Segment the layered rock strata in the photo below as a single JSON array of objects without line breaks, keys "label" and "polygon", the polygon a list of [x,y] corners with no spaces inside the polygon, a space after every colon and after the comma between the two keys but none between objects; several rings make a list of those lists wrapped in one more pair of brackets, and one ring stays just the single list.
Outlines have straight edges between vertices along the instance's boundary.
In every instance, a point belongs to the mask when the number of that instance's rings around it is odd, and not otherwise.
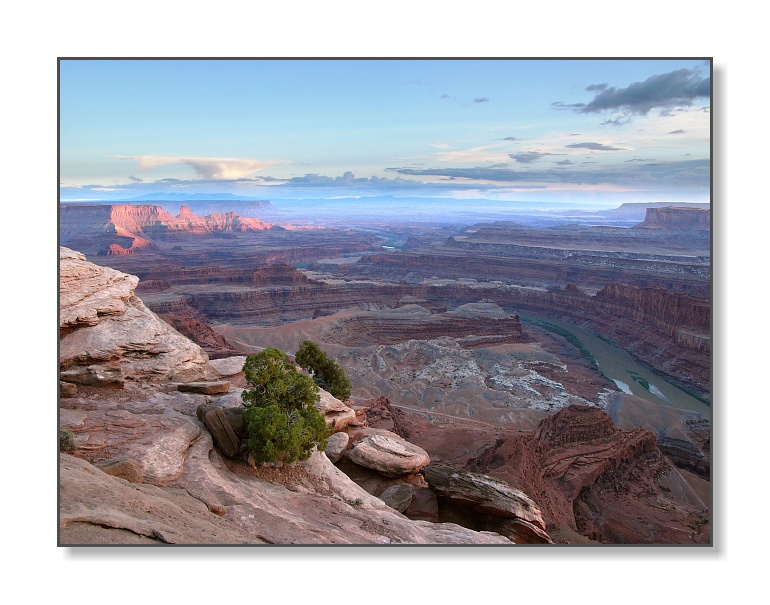
[{"label": "layered rock strata", "polygon": [[522,490],[538,503],[552,538],[573,531],[593,541],[615,543],[709,543],[711,535],[706,483],[675,468],[659,449],[654,435],[643,428],[621,432],[603,410],[579,405],[572,405],[541,421],[534,434],[512,435],[502,438],[468,463],[467,470],[488,474]]},{"label": "layered rock strata", "polygon": [[545,530],[546,526],[540,511],[535,502],[524,493],[512,487],[503,481],[481,474],[464,471],[446,465],[436,464],[427,466],[423,471],[426,481],[437,493],[440,499],[460,508],[466,508],[481,516],[484,526],[491,527],[518,542],[533,543],[553,543]]},{"label": "layered rock strata", "polygon": [[[184,355],[161,355],[133,338],[131,352],[142,351],[142,364],[121,362],[126,335],[157,333],[159,321],[152,313],[131,313],[141,302],[132,295],[136,278],[94,267],[79,254],[62,248],[62,350],[66,356],[72,345],[66,341],[84,330],[95,330],[90,340],[110,345],[77,358],[83,369],[93,369],[88,360],[110,358],[127,378],[124,389],[111,390],[86,385],[61,401],[60,425],[74,435],[74,455],[61,454],[59,472],[59,544],[172,544],[357,543],[512,544],[500,534],[472,531],[455,524],[411,521],[353,483],[318,451],[308,461],[283,468],[255,468],[220,455],[206,426],[218,426],[220,447],[233,454],[244,427],[238,425],[237,393],[179,392],[167,380],[190,373],[190,360]],[[218,363],[219,373],[205,362],[205,373],[230,374],[243,359]],[[180,336],[175,348],[201,351]],[[120,318],[122,330],[116,331],[108,321]],[[166,327],[163,338],[174,340],[173,331]]]},{"label": "layered rock strata", "polygon": [[710,231],[711,227],[710,220],[710,209],[669,206],[661,208],[647,208],[645,220],[633,228],[638,229],[656,229],[668,231]]},{"label": "layered rock strata", "polygon": [[63,380],[83,384],[101,384],[107,381],[119,387],[124,381],[153,380],[193,381],[213,379],[217,375],[209,363],[205,352],[156,316],[133,293],[138,281],[136,277],[98,266],[87,261],[84,255],[63,247],[60,250],[60,365]]},{"label": "layered rock strata", "polygon": [[96,204],[68,204],[60,206],[60,238],[63,243],[76,246],[85,245],[90,252],[97,245],[99,254],[109,256],[127,256],[143,249],[155,246],[154,240],[174,238],[184,234],[212,236],[210,235],[266,230],[272,226],[254,218],[243,218],[232,212],[213,214],[203,217],[192,214],[187,206],[182,206],[179,215],[175,217],[158,205]]}]

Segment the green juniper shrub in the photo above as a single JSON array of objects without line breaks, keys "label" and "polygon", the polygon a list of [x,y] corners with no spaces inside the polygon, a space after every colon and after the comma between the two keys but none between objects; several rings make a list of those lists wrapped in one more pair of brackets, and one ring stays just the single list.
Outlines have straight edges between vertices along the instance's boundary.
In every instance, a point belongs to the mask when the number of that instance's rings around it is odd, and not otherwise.
[{"label": "green juniper shrub", "polygon": [[329,392],[339,400],[344,401],[351,396],[351,386],[342,369],[335,361],[327,357],[317,344],[306,339],[300,345],[295,355],[296,363],[308,371],[312,373],[314,382]]},{"label": "green juniper shrub", "polygon": [[248,356],[243,368],[247,382],[252,388],[242,392],[242,399],[245,405],[244,416],[248,430],[248,446],[257,463],[280,461],[286,463],[308,459],[314,445],[321,451],[325,450],[327,437],[329,433],[325,420],[314,405],[319,399],[318,388],[310,378],[299,373],[285,354],[277,349],[269,348],[256,355]]}]

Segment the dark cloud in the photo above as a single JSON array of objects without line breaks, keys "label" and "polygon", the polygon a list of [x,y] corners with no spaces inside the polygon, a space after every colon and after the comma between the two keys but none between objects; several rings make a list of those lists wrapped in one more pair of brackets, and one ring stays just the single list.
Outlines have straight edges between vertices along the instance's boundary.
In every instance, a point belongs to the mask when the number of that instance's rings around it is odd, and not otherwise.
[{"label": "dark cloud", "polygon": [[509,164],[507,163],[498,163],[490,166],[490,168],[504,168],[508,167]]},{"label": "dark cloud", "polygon": [[562,104],[564,108],[571,108],[580,113],[595,113],[611,110],[620,110],[634,114],[645,115],[654,108],[690,107],[696,98],[710,98],[710,78],[701,76],[699,70],[681,69],[664,74],[654,75],[642,82],[635,82],[624,88],[609,87],[598,91],[593,100],[585,105],[579,104],[566,105]]},{"label": "dark cloud", "polygon": [[561,160],[556,162],[557,165],[562,166],[570,165],[574,164],[574,162],[568,159],[564,159],[566,160]]},{"label": "dark cloud", "polygon": [[586,105],[585,103],[580,103],[566,104],[562,102],[552,102],[551,104],[552,108],[562,110],[570,110],[579,111],[583,109]]},{"label": "dark cloud", "polygon": [[485,97],[477,97],[472,101],[475,103],[484,103],[489,102],[489,98]]},{"label": "dark cloud", "polygon": [[592,84],[588,86],[587,86],[585,90],[591,92],[598,91],[602,91],[608,87],[608,83],[603,83],[599,84]]},{"label": "dark cloud", "polygon": [[600,125],[623,126],[631,123],[632,119],[630,115],[626,114],[622,114],[620,115],[606,120],[600,123]]},{"label": "dark cloud", "polygon": [[499,140],[510,141],[516,141],[520,140],[519,138],[511,136],[509,136],[501,139]]},{"label": "dark cloud", "polygon": [[710,165],[708,160],[687,160],[683,161],[614,166],[604,168],[580,170],[551,169],[543,170],[523,170],[480,168],[439,168],[418,170],[412,169],[398,169],[399,174],[414,176],[427,176],[490,181],[500,183],[515,183],[517,187],[524,183],[551,183],[581,185],[614,185],[626,187],[635,187],[659,190],[665,188],[695,187],[708,189],[710,182]]},{"label": "dark cloud", "polygon": [[448,99],[452,97],[450,95],[445,93],[441,95],[440,99]]},{"label": "dark cloud", "polygon": [[682,129],[676,129],[678,130],[671,131],[666,134],[685,134],[683,133],[687,132]]},{"label": "dark cloud", "polygon": [[594,151],[622,151],[625,149],[610,146],[594,142],[585,142],[583,143],[579,143],[566,145],[567,148],[575,148],[586,149]]},{"label": "dark cloud", "polygon": [[510,158],[519,163],[529,164],[539,160],[545,156],[562,155],[566,154],[559,154],[543,152],[529,151],[531,152],[524,152],[516,154],[509,154]]},{"label": "dark cloud", "polygon": [[128,178],[131,181],[135,183],[141,183],[145,182],[141,178],[129,175]]}]

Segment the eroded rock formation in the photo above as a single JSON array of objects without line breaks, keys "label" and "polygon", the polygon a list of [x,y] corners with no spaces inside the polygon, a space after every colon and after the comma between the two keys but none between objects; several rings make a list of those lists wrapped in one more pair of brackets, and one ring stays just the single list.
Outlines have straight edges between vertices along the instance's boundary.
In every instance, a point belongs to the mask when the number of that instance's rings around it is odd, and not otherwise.
[{"label": "eroded rock formation", "polygon": [[179,215],[175,217],[158,205],[96,204],[67,204],[60,206],[60,234],[62,243],[75,246],[93,252],[96,246],[99,255],[116,256],[131,255],[140,250],[154,246],[154,240],[174,238],[182,234],[209,235],[267,230],[272,226],[255,218],[243,218],[232,212],[213,214],[202,217],[192,214],[187,206],[182,206]]},{"label": "eroded rock formation", "polygon": [[[501,533],[515,540],[530,543],[553,543],[545,530],[545,524],[540,511],[535,502],[524,493],[512,487],[503,481],[481,474],[464,471],[445,465],[437,464],[426,467],[423,471],[426,480],[442,499],[460,508],[466,508],[482,516],[484,525],[492,525]],[[508,531],[499,531],[505,527]]]},{"label": "eroded rock formation", "polygon": [[63,381],[92,384],[101,382],[100,376],[106,376],[117,387],[124,381],[168,380],[183,381],[207,380],[216,376],[204,351],[157,317],[133,294],[138,278],[92,264],[82,254],[62,247],[60,251],[60,363]]},{"label": "eroded rock formation", "polygon": [[[473,531],[455,524],[410,520],[353,483],[322,454],[315,452],[308,461],[283,468],[254,468],[236,459],[230,460],[219,453],[206,426],[218,420],[226,432],[238,415],[237,390],[223,395],[176,391],[168,381],[181,375],[219,375],[199,349],[147,311],[133,294],[136,278],[90,265],[80,253],[62,248],[62,366],[85,371],[109,363],[126,378],[123,389],[111,390],[85,385],[60,402],[60,425],[72,432],[77,449],[71,455],[61,454],[59,498],[60,544],[159,544],[366,543],[511,544],[510,540],[496,533]],[[242,358],[233,363],[219,362],[221,373],[229,374]],[[119,330],[109,322],[121,321]],[[81,335],[91,329],[87,339]]]},{"label": "eroded rock formation", "polygon": [[670,206],[659,208],[647,208],[645,220],[633,228],[640,229],[657,229],[669,231],[710,231],[710,210],[699,208]]},{"label": "eroded rock formation", "polygon": [[467,465],[468,470],[485,473],[503,480],[528,494],[541,508],[551,537],[565,536],[572,530],[594,541],[613,543],[706,543],[710,542],[709,509],[703,488],[705,482],[674,467],[658,448],[655,436],[645,429],[619,430],[602,409],[573,405],[543,420],[534,434],[508,436],[500,439]]}]

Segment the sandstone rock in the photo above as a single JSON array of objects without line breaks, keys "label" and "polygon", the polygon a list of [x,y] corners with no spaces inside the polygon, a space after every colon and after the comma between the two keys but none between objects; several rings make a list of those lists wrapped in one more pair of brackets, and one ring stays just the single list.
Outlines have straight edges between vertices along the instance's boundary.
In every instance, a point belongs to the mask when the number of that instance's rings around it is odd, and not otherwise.
[{"label": "sandstone rock", "polygon": [[659,229],[669,231],[710,231],[710,210],[701,208],[668,206],[659,208],[647,208],[645,221],[635,226],[634,229]]},{"label": "sandstone rock", "polygon": [[[184,426],[192,427],[193,421],[175,415],[175,401],[191,396],[173,391],[161,398],[135,389],[135,397],[144,396],[148,402],[166,402],[166,413],[145,415],[100,407],[117,405],[100,393],[97,399],[82,398],[75,403],[84,409],[62,410],[62,420],[75,427],[88,448],[77,451],[82,458],[128,458],[138,461],[145,472],[145,484],[130,484],[119,478],[109,476],[80,458],[61,457],[60,536],[61,544],[120,544],[124,543],[231,544],[277,543],[282,544],[390,543],[427,544],[511,544],[509,540],[497,534],[478,532],[450,524],[436,524],[410,521],[354,484],[323,455],[316,451],[308,461],[280,467],[262,467],[235,472],[223,463],[207,431],[179,439]],[[268,480],[254,478],[248,472],[267,473]],[[139,409],[145,404],[132,398],[132,405]],[[123,391],[114,391],[115,395],[123,397]]]},{"label": "sandstone rock", "polygon": [[542,420],[534,434],[510,434],[491,445],[477,458],[469,460],[465,468],[491,475],[519,488],[536,500],[548,524],[562,537],[578,534],[594,542],[639,544],[684,543],[710,543],[710,528],[708,521],[708,483],[673,466],[656,446],[655,436],[645,429],[622,431],[608,421],[607,413],[597,408],[571,405]]},{"label": "sandstone rock", "polygon": [[392,486],[387,489],[380,495],[380,499],[392,508],[403,514],[415,498],[415,488],[411,485],[404,483]]},{"label": "sandstone rock", "polygon": [[60,379],[67,382],[81,385],[108,388],[123,388],[124,384],[124,376],[121,368],[113,368],[97,365],[86,367],[79,367],[75,369],[60,372]]},{"label": "sandstone rock", "polygon": [[347,434],[343,432],[337,432],[327,438],[327,446],[325,452],[330,461],[334,463],[339,461],[349,442],[349,438]]},{"label": "sandstone rock", "polygon": [[436,493],[428,487],[416,487],[414,491],[414,497],[404,513],[409,519],[425,521],[435,523],[439,523],[439,508]]},{"label": "sandstone rock", "polygon": [[236,434],[225,415],[222,409],[216,409],[206,414],[205,420],[207,428],[211,432],[215,442],[220,448],[224,454],[230,457],[234,457],[239,454],[240,450],[241,440]]},{"label": "sandstone rock", "polygon": [[209,363],[218,373],[222,377],[226,377],[233,376],[242,372],[246,360],[246,356],[234,356],[212,360]]},{"label": "sandstone rock", "polygon": [[375,470],[387,477],[393,477],[415,473],[430,463],[430,457],[424,450],[392,433],[388,434],[376,434],[366,437],[354,446],[348,454],[351,461],[361,466]]},{"label": "sandstone rock", "polygon": [[226,381],[217,381],[215,382],[197,382],[183,383],[178,385],[178,390],[184,392],[198,393],[208,395],[218,395],[227,393],[230,388],[230,383]]},{"label": "sandstone rock", "polygon": [[355,411],[333,396],[322,388],[320,391],[320,401],[315,404],[317,408],[324,417],[328,425],[339,431],[343,429],[356,419],[356,415]]},{"label": "sandstone rock", "polygon": [[541,512],[536,503],[523,492],[514,488],[505,482],[486,475],[459,470],[446,465],[436,464],[425,467],[422,472],[425,478],[438,495],[460,505],[470,508],[476,512],[489,514],[493,516],[508,519],[521,519],[536,526],[545,531],[545,524]]},{"label": "sandstone rock", "polygon": [[265,543],[255,536],[244,536],[238,526],[211,513],[202,502],[179,490],[167,490],[147,484],[129,484],[106,474],[86,461],[67,455],[60,455],[60,474],[60,544],[99,544],[122,543],[147,544],[161,542],[181,544],[220,544]]},{"label": "sandstone rock", "polygon": [[62,247],[60,253],[60,369],[69,373],[67,381],[103,385],[102,376],[109,376],[108,381],[116,385],[122,380],[164,380],[191,381],[214,379],[217,375],[202,349],[184,337],[146,308],[133,293],[139,278],[89,263],[82,254]]},{"label": "sandstone rock", "polygon": [[710,420],[701,414],[655,404],[634,396],[619,393],[610,397],[605,410],[619,428],[626,430],[637,428],[643,428],[653,432],[656,436],[659,449],[677,466],[695,473],[706,479],[710,479]]},{"label": "sandstone rock", "polygon": [[96,325],[102,317],[121,315],[127,310],[129,303],[139,279],[135,276],[125,274],[113,269],[100,267],[87,261],[83,254],[61,246],[60,251],[60,289],[59,293],[60,317],[60,328]]},{"label": "sandstone rock", "polygon": [[132,483],[144,483],[144,477],[142,469],[138,461],[126,458],[113,458],[97,462],[95,466],[107,474],[113,476],[121,478]]},{"label": "sandstone rock", "polygon": [[232,458],[241,455],[242,441],[247,437],[247,426],[242,414],[242,408],[222,408],[210,403],[199,405],[196,411],[196,416],[206,427],[210,432],[215,443],[225,455]]},{"label": "sandstone rock", "polygon": [[134,459],[139,465],[144,482],[162,486],[171,483],[183,474],[185,461],[190,445],[201,436],[201,428],[191,419],[177,414],[133,413],[124,409],[93,409],[67,415],[67,426],[75,426],[78,443],[78,456],[93,462],[114,458]]},{"label": "sandstone rock", "polygon": [[60,397],[65,398],[73,397],[77,395],[77,387],[75,384],[66,382],[60,381]]},{"label": "sandstone rock", "polygon": [[153,240],[163,240],[169,237],[192,236],[208,236],[224,233],[267,230],[272,226],[255,218],[244,218],[232,212],[214,213],[207,216],[197,216],[189,212],[182,212],[176,217],[157,205],[97,204],[79,204],[64,204],[60,206],[60,234],[62,243],[69,245],[76,243],[86,243],[89,247],[88,252],[95,251],[106,256],[127,256],[143,249],[154,247]]}]

